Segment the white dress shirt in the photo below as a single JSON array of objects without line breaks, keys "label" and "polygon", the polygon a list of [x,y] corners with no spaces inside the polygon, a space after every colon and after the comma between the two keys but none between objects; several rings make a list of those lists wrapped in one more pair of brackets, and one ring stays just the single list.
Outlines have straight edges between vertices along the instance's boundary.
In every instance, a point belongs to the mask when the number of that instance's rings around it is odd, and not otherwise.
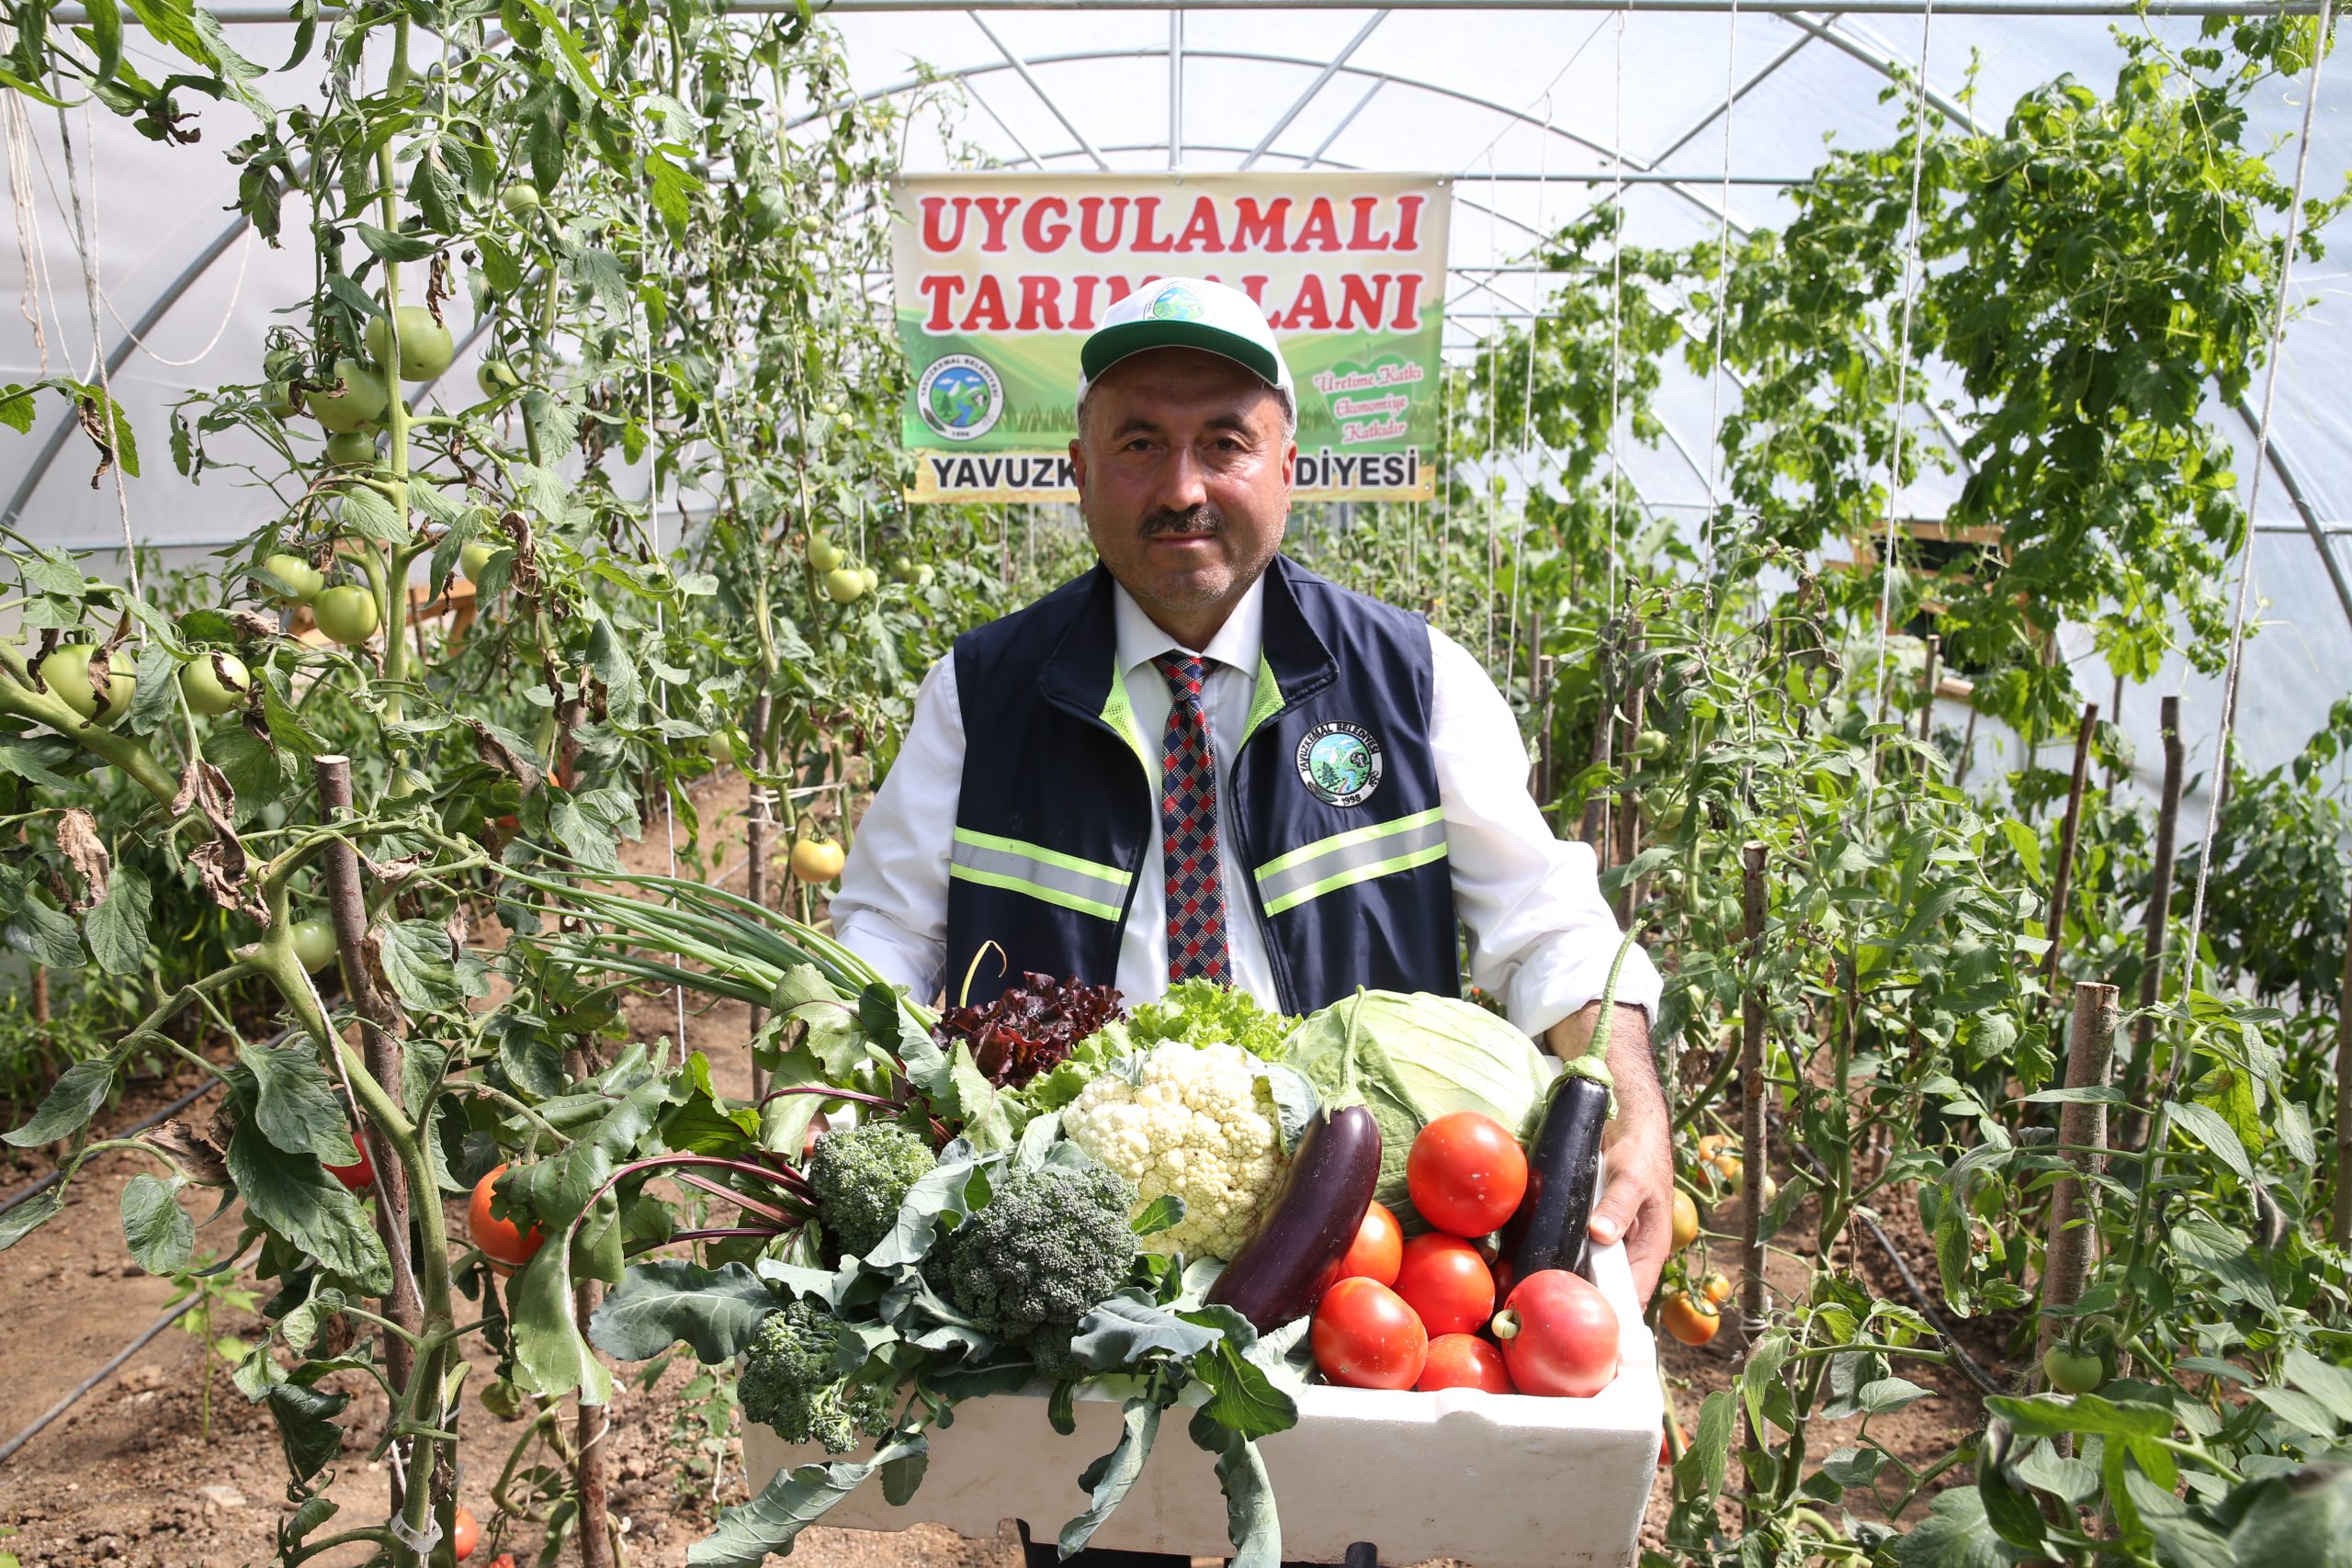
[{"label": "white dress shirt", "polygon": [[[1460,645],[1432,626],[1431,737],[1457,915],[1469,933],[1470,980],[1502,1001],[1514,1023],[1535,1036],[1600,996],[1623,934],[1598,886],[1592,848],[1555,837],[1528,791],[1529,755],[1511,710],[1483,669]],[[961,976],[944,976],[951,847],[966,745],[953,654],[936,662],[921,686],[904,746],[860,823],[831,911],[837,938],[921,1000],[961,987]],[[1221,800],[1227,799],[1237,739],[1245,733],[1262,644],[1264,581],[1261,576],[1204,649],[1182,650],[1213,661],[1202,689]],[[1154,658],[1182,646],[1155,625],[1123,588],[1114,588],[1117,655],[1140,733],[1158,739],[1174,702]],[[1135,881],[1114,981],[1130,1005],[1159,998],[1168,985],[1164,880],[1148,866]],[[1270,1007],[1280,1006],[1272,972],[1247,890],[1227,865],[1224,879],[1232,982]],[[1662,982],[1638,946],[1626,955],[1616,999],[1655,1014]],[[1159,780],[1142,780],[1156,822]]]}]

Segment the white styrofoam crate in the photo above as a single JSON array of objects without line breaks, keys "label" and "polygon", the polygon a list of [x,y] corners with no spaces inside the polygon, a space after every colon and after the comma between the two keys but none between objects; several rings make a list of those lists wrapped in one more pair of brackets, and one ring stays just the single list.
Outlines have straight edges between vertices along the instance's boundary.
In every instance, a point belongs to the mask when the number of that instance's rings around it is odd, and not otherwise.
[{"label": "white styrofoam crate", "polygon": [[[1616,1381],[1592,1399],[1497,1395],[1465,1388],[1429,1393],[1310,1386],[1300,1393],[1298,1426],[1260,1441],[1277,1500],[1286,1560],[1339,1563],[1353,1542],[1374,1543],[1384,1564],[1450,1556],[1482,1568],[1631,1565],[1659,1449],[1663,1410],[1653,1338],[1641,1318],[1622,1245],[1597,1253],[1594,1272],[1622,1325],[1622,1365]],[[1089,1503],[1077,1480],[1087,1464],[1116,1444],[1121,1419],[1117,1397],[1083,1394],[1076,1403],[1076,1433],[1065,1438],[1049,1427],[1045,1387],[961,1404],[952,1428],[932,1431],[928,1473],[906,1507],[889,1506],[875,1477],[824,1516],[825,1526],[894,1531],[930,1522],[985,1539],[1006,1518],[1026,1519],[1036,1540],[1048,1540]],[[1208,1455],[1188,1441],[1182,1410],[1169,1412],[1144,1472],[1091,1545],[1204,1556],[1229,1556],[1224,1502]],[[826,1458],[815,1447],[785,1445],[766,1427],[747,1424],[742,1451],[755,1490],[780,1469]]]}]

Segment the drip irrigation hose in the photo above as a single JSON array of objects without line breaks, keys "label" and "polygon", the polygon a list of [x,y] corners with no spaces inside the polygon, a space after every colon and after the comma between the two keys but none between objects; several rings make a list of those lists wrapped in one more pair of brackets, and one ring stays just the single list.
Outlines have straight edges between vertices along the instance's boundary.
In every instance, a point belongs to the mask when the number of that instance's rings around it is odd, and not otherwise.
[{"label": "drip irrigation hose", "polygon": [[[1987,1394],[2001,1395],[2013,1392],[1992,1378],[1971,1356],[1951,1330],[1886,1232],[1871,1215],[1858,1210],[1851,1215],[1868,1229],[1894,1268],[1929,1327],[1947,1347],[1969,1379]],[[1788,1145],[1792,1157],[1802,1161],[1815,1179],[1826,1185],[1829,1175],[1809,1151],[1792,1143]]]}]

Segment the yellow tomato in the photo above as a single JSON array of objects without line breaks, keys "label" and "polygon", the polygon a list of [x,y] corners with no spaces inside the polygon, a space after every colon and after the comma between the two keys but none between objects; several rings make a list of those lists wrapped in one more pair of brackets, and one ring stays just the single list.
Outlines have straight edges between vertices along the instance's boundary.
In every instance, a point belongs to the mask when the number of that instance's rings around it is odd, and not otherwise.
[{"label": "yellow tomato", "polygon": [[1694,1297],[1677,1290],[1668,1292],[1660,1310],[1659,1322],[1670,1336],[1685,1345],[1701,1346],[1712,1341],[1720,1328],[1721,1317],[1714,1304],[1702,1297]]},{"label": "yellow tomato", "polygon": [[1678,1187],[1673,1194],[1671,1232],[1673,1247],[1678,1251],[1690,1246],[1697,1237],[1700,1227],[1700,1219],[1696,1205],[1690,1194]]},{"label": "yellow tomato", "polygon": [[795,842],[788,861],[794,876],[806,883],[820,885],[830,883],[839,875],[845,863],[845,852],[838,842],[821,838],[801,838]]}]

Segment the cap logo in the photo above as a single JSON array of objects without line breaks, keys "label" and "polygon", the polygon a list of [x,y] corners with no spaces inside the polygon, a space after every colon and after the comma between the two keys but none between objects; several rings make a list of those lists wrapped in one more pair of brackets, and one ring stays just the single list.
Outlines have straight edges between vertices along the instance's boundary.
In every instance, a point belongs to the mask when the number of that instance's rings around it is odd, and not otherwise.
[{"label": "cap logo", "polygon": [[1295,757],[1299,776],[1309,792],[1328,805],[1343,807],[1356,807],[1371,796],[1381,782],[1384,770],[1382,748],[1368,729],[1353,723],[1337,722],[1315,727],[1302,739]]},{"label": "cap logo", "polygon": [[1152,299],[1147,315],[1152,320],[1191,321],[1202,320],[1205,314],[1205,304],[1192,288],[1181,283],[1173,283],[1163,288]]}]

